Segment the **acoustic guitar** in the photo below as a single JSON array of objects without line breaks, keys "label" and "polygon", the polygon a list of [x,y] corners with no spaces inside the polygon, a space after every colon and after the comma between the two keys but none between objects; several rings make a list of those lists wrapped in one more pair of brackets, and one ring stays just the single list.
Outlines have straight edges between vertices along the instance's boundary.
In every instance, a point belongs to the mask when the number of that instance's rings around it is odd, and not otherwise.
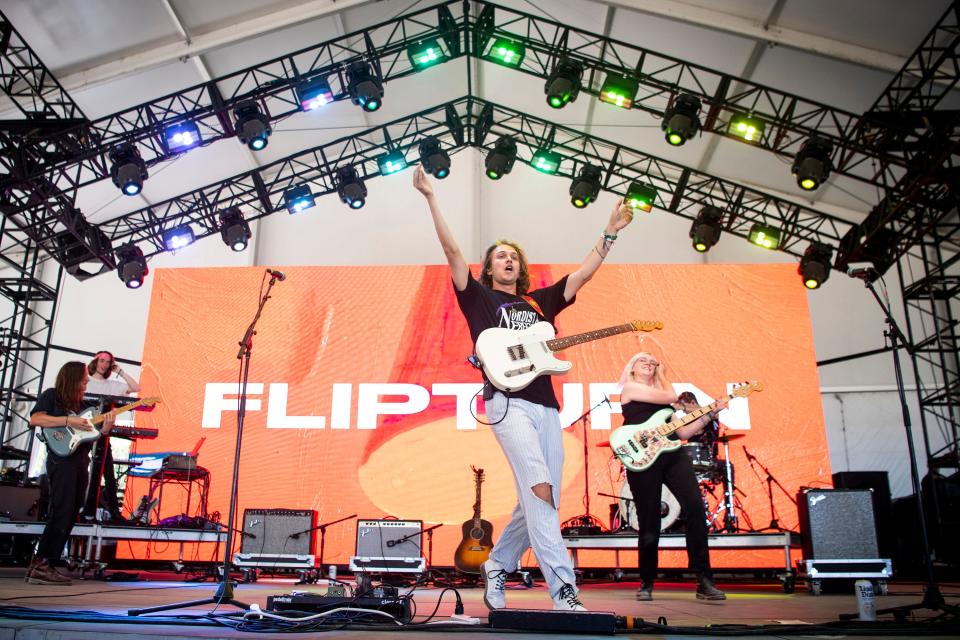
[{"label": "acoustic guitar", "polygon": [[476,495],[473,518],[464,522],[462,526],[463,538],[455,553],[454,565],[460,572],[481,574],[481,567],[488,558],[493,545],[492,535],[493,527],[490,522],[481,518],[481,487],[484,477],[483,469],[477,469],[470,465],[475,477]]}]

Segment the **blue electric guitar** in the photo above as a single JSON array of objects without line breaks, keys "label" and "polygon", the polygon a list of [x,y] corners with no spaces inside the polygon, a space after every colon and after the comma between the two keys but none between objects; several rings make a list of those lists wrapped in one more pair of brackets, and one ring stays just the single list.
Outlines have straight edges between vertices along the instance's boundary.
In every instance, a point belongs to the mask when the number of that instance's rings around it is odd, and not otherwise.
[{"label": "blue electric guitar", "polygon": [[93,407],[87,409],[76,415],[88,419],[94,426],[94,430],[85,430],[74,427],[63,426],[43,428],[41,438],[47,445],[51,452],[60,457],[66,457],[73,453],[81,444],[98,439],[101,435],[101,425],[109,417],[114,417],[123,413],[142,407],[152,407],[161,401],[159,397],[150,397],[141,399],[108,412],[98,415]]}]

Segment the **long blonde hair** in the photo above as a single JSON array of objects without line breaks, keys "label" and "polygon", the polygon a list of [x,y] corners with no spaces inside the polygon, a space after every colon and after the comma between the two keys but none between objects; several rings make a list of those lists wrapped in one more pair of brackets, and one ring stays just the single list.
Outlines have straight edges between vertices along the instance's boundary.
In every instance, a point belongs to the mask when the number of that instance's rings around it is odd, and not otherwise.
[{"label": "long blonde hair", "polygon": [[641,351],[632,356],[626,365],[618,382],[619,390],[622,390],[626,383],[632,379],[632,375],[633,368],[637,360],[643,356],[647,356],[656,360],[659,362],[654,375],[653,384],[654,388],[664,389],[669,388],[663,373],[664,365],[658,358],[649,352]]}]

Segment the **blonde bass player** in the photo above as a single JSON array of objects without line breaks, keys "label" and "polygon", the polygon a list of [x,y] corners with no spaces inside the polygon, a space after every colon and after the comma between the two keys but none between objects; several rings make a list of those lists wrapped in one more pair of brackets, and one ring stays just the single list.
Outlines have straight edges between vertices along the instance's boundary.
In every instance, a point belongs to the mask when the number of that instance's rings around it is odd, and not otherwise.
[{"label": "blonde bass player", "polygon": [[[698,577],[696,598],[708,600],[723,600],[727,596],[713,584],[709,557],[706,518],[697,479],[690,458],[678,448],[664,450],[643,470],[627,470],[627,478],[636,506],[638,525],[639,568],[641,584],[636,597],[642,601],[652,600],[653,583],[658,569],[658,551],[661,520],[660,516],[661,486],[665,484],[677,499],[686,518],[686,538],[689,567]],[[659,412],[672,416],[673,408],[689,412],[699,408],[695,403],[680,405],[676,393],[664,377],[664,364],[650,353],[639,352],[629,360],[620,379],[622,389],[620,398],[625,425],[640,425]],[[701,433],[714,417],[712,411],[667,435],[671,439],[687,439]],[[714,411],[722,409],[726,402],[716,404]]]}]

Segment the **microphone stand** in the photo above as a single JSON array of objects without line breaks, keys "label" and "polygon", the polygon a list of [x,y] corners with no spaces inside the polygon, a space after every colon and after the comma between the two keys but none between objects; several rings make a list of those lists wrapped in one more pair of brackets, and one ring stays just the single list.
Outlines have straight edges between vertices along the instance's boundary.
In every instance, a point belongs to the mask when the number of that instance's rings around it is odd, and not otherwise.
[{"label": "microphone stand", "polygon": [[896,621],[903,621],[907,614],[919,609],[926,609],[956,615],[960,614],[960,607],[946,603],[934,576],[926,519],[909,408],[907,403],[899,354],[899,349],[901,345],[913,356],[915,347],[910,344],[894,319],[888,305],[883,301],[873,285],[873,278],[867,277],[863,282],[882,310],[888,327],[883,334],[893,356],[895,377],[907,442],[909,457],[912,487],[916,498],[916,507],[921,536],[922,550],[926,573],[926,583],[921,603],[905,605],[877,610],[877,614],[892,613]]},{"label": "microphone stand", "polygon": [[584,514],[572,517],[564,522],[564,527],[570,526],[585,527],[595,527],[602,531],[603,527],[601,521],[592,515],[590,511],[589,470],[589,453],[587,435],[587,425],[590,419],[590,415],[594,409],[605,403],[609,405],[609,399],[604,395],[604,399],[592,406],[573,422],[581,422],[583,426],[584,487],[584,504],[586,511]]},{"label": "microphone stand", "polygon": [[768,497],[771,516],[770,524],[765,528],[759,531],[764,531],[771,530],[784,532],[789,530],[781,526],[778,520],[773,499],[772,490],[774,482],[795,505],[796,501],[777,479],[773,476],[769,469],[744,447],[743,447],[745,455],[755,474],[759,475],[753,465],[756,463],[766,474],[766,480]]},{"label": "microphone stand", "polygon": [[272,273],[266,290],[261,298],[255,315],[239,344],[237,359],[241,361],[241,374],[242,382],[239,391],[239,403],[237,417],[237,429],[235,441],[235,451],[230,494],[230,503],[227,526],[225,546],[220,581],[215,594],[209,598],[145,608],[129,609],[127,615],[132,616],[208,604],[220,605],[228,604],[243,610],[251,608],[247,604],[234,599],[235,582],[230,580],[230,567],[236,509],[242,434],[245,416],[250,359],[253,346],[252,338],[256,333],[255,329],[266,302],[271,298],[270,293],[278,278],[276,274]]},{"label": "microphone stand", "polygon": [[305,530],[297,532],[288,536],[289,538],[296,539],[303,535],[319,529],[321,536],[319,561],[318,565],[322,568],[324,564],[325,534],[326,528],[335,524],[357,517],[357,514],[353,514],[348,516],[329,522],[314,526]]}]

